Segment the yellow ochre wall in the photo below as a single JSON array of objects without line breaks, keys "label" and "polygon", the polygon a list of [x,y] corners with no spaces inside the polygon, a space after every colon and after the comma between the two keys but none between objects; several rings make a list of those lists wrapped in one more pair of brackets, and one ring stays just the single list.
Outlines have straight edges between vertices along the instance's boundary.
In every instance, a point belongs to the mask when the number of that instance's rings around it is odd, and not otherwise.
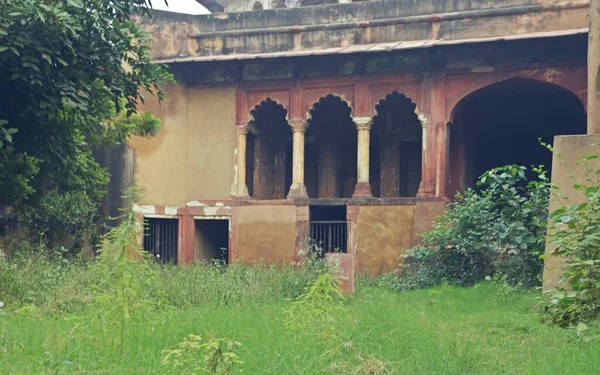
[{"label": "yellow ochre wall", "polygon": [[294,260],[295,252],[296,226],[296,207],[292,205],[262,205],[258,206],[244,206],[234,207],[232,232],[235,245],[235,254],[231,254],[233,259],[241,259],[245,263],[262,260],[269,264],[288,265]]},{"label": "yellow ochre wall", "polygon": [[387,206],[362,206],[359,210],[357,225],[357,261],[359,271],[373,275],[377,275],[397,269],[399,256],[401,251],[410,248],[413,237],[413,227],[415,211],[415,205]]},{"label": "yellow ochre wall", "polygon": [[228,86],[216,88],[188,88],[183,85],[166,84],[163,88],[165,92],[165,99],[160,105],[155,98],[148,99],[142,111],[150,111],[162,119],[162,126],[156,137],[149,139],[136,137],[129,142],[135,154],[135,184],[145,190],[143,201],[156,205],[182,206],[189,200],[218,199],[225,199],[229,198],[233,175],[235,108],[235,88]]}]

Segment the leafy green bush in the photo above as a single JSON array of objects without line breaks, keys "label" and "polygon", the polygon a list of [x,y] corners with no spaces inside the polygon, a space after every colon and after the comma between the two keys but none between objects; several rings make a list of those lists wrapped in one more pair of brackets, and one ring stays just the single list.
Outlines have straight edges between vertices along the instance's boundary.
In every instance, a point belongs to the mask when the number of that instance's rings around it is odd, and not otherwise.
[{"label": "leafy green bush", "polygon": [[539,168],[531,169],[537,176],[537,180],[527,181],[527,168],[512,165],[491,170],[482,175],[478,183],[479,191],[468,189],[463,193],[458,194],[455,202],[449,204],[448,210],[435,220],[432,231],[423,235],[424,245],[410,250],[403,258],[400,267],[400,277],[395,287],[401,289],[411,289],[429,287],[445,282],[467,286],[482,281],[485,277],[500,273],[506,275],[507,282],[525,287],[539,286],[543,263],[540,258],[544,250],[547,209],[550,185],[543,170]]},{"label": "leafy green bush", "polygon": [[234,350],[242,344],[227,338],[219,338],[212,336],[206,337],[190,334],[173,349],[167,349],[163,351],[164,356],[161,363],[169,369],[169,373],[212,374],[230,374],[233,367],[243,363]]},{"label": "leafy green bush", "polygon": [[565,258],[564,273],[557,288],[546,291],[547,303],[545,311],[545,321],[564,327],[575,327],[582,333],[597,322],[600,312],[600,176],[600,169],[594,168],[590,163],[597,160],[599,155],[589,155],[579,162],[585,177],[583,182],[575,184],[574,187],[584,198],[581,203],[573,204],[566,204],[555,210],[550,214],[551,226],[553,230],[550,235],[552,242],[556,247],[551,255]]},{"label": "leafy green bush", "polygon": [[285,326],[294,331],[318,336],[324,338],[330,338],[335,335],[339,316],[342,309],[341,302],[343,298],[340,287],[340,281],[333,276],[330,271],[324,271],[319,276],[311,285],[305,288],[305,292],[292,301],[292,305],[285,311],[286,315]]}]

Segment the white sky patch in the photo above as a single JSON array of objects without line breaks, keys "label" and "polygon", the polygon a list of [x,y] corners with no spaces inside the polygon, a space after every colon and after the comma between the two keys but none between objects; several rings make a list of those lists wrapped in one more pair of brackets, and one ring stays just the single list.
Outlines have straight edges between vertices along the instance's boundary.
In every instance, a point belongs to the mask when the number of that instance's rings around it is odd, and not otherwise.
[{"label": "white sky patch", "polygon": [[155,9],[173,12],[197,15],[200,14],[209,14],[210,12],[203,6],[195,0],[168,0],[168,7],[163,0],[152,0],[153,9]]}]

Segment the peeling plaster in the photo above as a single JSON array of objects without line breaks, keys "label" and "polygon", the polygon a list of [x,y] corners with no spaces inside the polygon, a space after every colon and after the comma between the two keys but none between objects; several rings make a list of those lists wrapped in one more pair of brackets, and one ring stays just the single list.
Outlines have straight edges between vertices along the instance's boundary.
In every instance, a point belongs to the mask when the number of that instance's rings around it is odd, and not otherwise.
[{"label": "peeling plaster", "polygon": [[177,215],[178,207],[172,206],[166,206],[165,209],[165,214],[168,215]]},{"label": "peeling plaster", "polygon": [[216,216],[219,211],[220,207],[205,207],[204,210],[204,215],[209,216]]},{"label": "peeling plaster", "polygon": [[206,207],[206,204],[204,204],[198,201],[190,201],[186,203],[187,208],[188,207]]},{"label": "peeling plaster", "polygon": [[137,213],[144,214],[156,214],[156,211],[155,206],[151,205],[139,205],[135,204],[133,208],[133,211]]}]

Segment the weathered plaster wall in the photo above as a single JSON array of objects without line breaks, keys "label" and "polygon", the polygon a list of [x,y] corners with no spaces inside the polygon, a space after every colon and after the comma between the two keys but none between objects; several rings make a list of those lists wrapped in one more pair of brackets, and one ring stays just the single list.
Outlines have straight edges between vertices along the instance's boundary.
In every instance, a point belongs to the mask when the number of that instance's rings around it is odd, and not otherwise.
[{"label": "weathered plaster wall", "polygon": [[[564,204],[573,204],[582,203],[585,198],[572,186],[578,182],[585,181],[584,173],[578,163],[585,155],[597,154],[599,150],[598,145],[600,139],[600,135],[578,135],[574,136],[561,136],[555,137],[554,146],[554,151],[552,165],[552,183],[560,188],[558,191],[553,192],[550,199],[550,212],[560,207]],[[543,285],[544,289],[550,288],[556,286],[563,272],[561,267],[564,263],[563,259],[549,255],[557,248],[552,244],[551,236],[548,236],[546,246],[546,257],[543,278]],[[600,169],[600,161],[596,161],[595,165],[593,165],[596,169]]]},{"label": "weathered plaster wall", "polygon": [[198,16],[185,15],[156,11],[151,19],[141,20],[143,26],[151,35],[154,59],[168,60],[221,55],[266,53],[287,51],[291,52],[376,43],[425,40],[455,40],[515,35],[528,33],[576,29],[588,26],[587,15],[590,1],[530,0],[485,0],[463,1],[449,0],[413,1],[382,0],[355,3],[237,13],[223,13]]},{"label": "weathered plaster wall", "polygon": [[446,200],[440,200],[438,201],[417,201],[415,205],[414,223],[413,230],[412,241],[411,246],[421,243],[421,236],[425,233],[431,231],[434,222],[437,217],[445,212],[446,208]]},{"label": "weathered plaster wall", "polygon": [[259,206],[239,206],[233,208],[234,222],[232,229],[234,233],[232,247],[236,250],[232,254],[232,259],[242,259],[245,263],[263,260],[268,263],[272,264],[285,265],[289,264],[294,260],[296,243],[296,207],[292,205],[261,205]]},{"label": "weathered plaster wall", "polygon": [[205,88],[187,88],[182,85],[169,84],[164,87],[165,101],[159,105],[155,99],[149,99],[143,109],[150,111],[162,119],[162,126],[157,136],[151,139],[134,137],[129,144],[135,153],[135,183],[145,191],[143,201],[160,205],[181,206],[190,200],[213,199],[227,199],[233,179],[235,104],[235,87]]},{"label": "weathered plaster wall", "polygon": [[397,268],[399,255],[411,246],[413,234],[413,226],[415,215],[415,205],[405,205],[393,206],[383,205],[381,206],[361,206],[359,210],[356,230],[357,234],[357,264],[360,271],[373,275],[377,275],[392,271]]}]

